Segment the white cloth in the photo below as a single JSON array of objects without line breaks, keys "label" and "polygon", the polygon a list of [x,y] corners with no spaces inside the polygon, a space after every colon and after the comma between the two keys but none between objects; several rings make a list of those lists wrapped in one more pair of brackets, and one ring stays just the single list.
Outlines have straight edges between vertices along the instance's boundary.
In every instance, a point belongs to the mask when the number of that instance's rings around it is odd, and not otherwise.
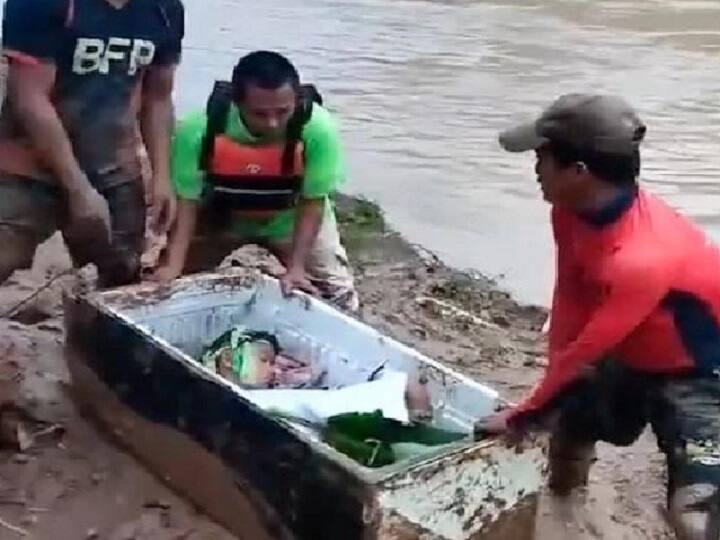
[{"label": "white cloth", "polygon": [[381,379],[333,390],[303,390],[285,389],[244,391],[243,395],[250,401],[267,411],[271,411],[317,423],[325,423],[328,418],[335,415],[354,412],[361,413],[369,413],[380,409],[384,416],[406,423],[409,419],[405,398],[408,377],[405,372],[387,371]]}]

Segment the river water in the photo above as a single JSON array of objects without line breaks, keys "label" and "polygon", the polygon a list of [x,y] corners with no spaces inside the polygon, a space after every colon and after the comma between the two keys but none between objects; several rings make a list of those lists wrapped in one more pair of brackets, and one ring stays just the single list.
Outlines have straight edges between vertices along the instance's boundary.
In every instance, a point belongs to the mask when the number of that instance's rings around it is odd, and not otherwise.
[{"label": "river water", "polygon": [[344,190],[379,201],[392,224],[411,240],[433,250],[451,265],[480,270],[526,301],[547,304],[552,280],[552,254],[546,205],[540,200],[532,171],[532,156],[503,154],[495,141],[498,129],[534,114],[558,94],[573,91],[603,91],[621,93],[637,106],[649,128],[644,157],[644,182],[701,223],[715,239],[720,240],[720,203],[719,160],[720,106],[720,2],[684,0],[507,0],[503,1],[337,0],[185,0],[187,11],[186,52],[176,95],[180,112],[203,105],[213,78],[227,77],[238,56],[254,48],[276,49],[290,54],[306,81],[318,84],[328,104],[340,117],[351,173]]}]

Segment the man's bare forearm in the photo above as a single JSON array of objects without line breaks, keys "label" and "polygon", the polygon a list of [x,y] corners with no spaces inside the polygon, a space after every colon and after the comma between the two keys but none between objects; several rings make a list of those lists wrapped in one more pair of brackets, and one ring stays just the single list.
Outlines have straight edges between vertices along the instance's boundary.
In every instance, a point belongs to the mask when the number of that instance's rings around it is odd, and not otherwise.
[{"label": "man's bare forearm", "polygon": [[176,268],[179,273],[184,269],[188,251],[195,230],[198,210],[198,203],[194,201],[181,200],[178,205],[178,215],[177,219],[169,233],[164,263]]},{"label": "man's bare forearm", "polygon": [[70,141],[54,106],[46,95],[39,92],[26,92],[14,86],[10,78],[9,96],[13,103],[14,109],[21,123],[26,130],[37,155],[44,165],[53,172],[62,186],[69,192],[76,192],[87,188],[89,184],[87,178],[77,162]]},{"label": "man's bare forearm", "polygon": [[144,82],[140,124],[143,141],[146,148],[155,180],[161,179],[165,180],[169,179],[169,152],[171,136],[174,124],[174,111],[172,99],[172,90],[174,82],[174,66],[169,66],[153,69],[148,73]]},{"label": "man's bare forearm", "polygon": [[293,269],[300,269],[304,270],[307,259],[318,234],[322,221],[324,211],[325,199],[301,199],[298,205],[292,248],[290,258],[290,267]]},{"label": "man's bare forearm", "polygon": [[168,99],[150,99],[144,103],[140,119],[141,134],[146,148],[154,179],[161,178],[165,179],[169,178],[169,150],[172,127],[174,120],[172,100]]},{"label": "man's bare forearm", "polygon": [[55,80],[55,67],[49,64],[35,63],[28,65],[11,63],[8,84],[8,96],[14,111],[29,137],[37,157],[41,164],[52,172],[60,185],[67,191],[68,230],[77,240],[82,239],[95,243],[102,242],[106,245],[111,241],[111,220],[107,201],[90,184],[75,156],[72,145],[53,103],[50,98]]}]

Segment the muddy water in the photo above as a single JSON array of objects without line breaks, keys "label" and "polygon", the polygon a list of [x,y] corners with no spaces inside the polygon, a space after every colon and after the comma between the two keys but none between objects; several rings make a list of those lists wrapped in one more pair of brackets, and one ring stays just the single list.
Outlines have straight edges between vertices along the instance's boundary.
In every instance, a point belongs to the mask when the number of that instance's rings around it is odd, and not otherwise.
[{"label": "muddy water", "polygon": [[475,268],[497,277],[523,300],[546,303],[552,267],[546,207],[539,201],[531,170],[531,158],[502,154],[494,141],[497,130],[513,119],[524,118],[560,92],[598,90],[622,93],[638,106],[650,128],[645,156],[647,185],[699,220],[715,238],[720,238],[719,148],[720,34],[715,23],[720,15],[720,3],[712,1],[668,0],[508,0],[502,1],[298,0],[186,0],[188,15],[187,50],[177,93],[181,111],[202,103],[213,78],[226,75],[238,55],[252,48],[274,48],[291,53],[306,78],[319,84],[342,121],[351,174],[346,189],[379,200],[391,220],[409,239],[436,251],[451,264]]}]

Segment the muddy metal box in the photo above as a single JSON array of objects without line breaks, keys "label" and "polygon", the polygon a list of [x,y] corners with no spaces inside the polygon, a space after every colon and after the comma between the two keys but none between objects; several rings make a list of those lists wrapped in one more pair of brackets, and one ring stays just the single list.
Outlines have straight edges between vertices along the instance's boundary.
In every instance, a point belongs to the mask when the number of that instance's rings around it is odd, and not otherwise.
[{"label": "muddy metal box", "polygon": [[268,414],[253,402],[252,393],[229,382],[202,366],[196,359],[203,347],[232,326],[242,324],[275,333],[281,342],[299,340],[321,350],[331,379],[348,384],[381,362],[388,368],[410,374],[422,372],[429,381],[435,425],[469,433],[474,419],[493,410],[499,400],[496,392],[389,338],[317,300],[301,295],[285,300],[274,279],[228,274],[204,274],[179,280],[171,286],[140,285],[65,298],[66,355],[75,394],[84,410],[94,416],[149,468],[240,538],[255,539],[272,538],[314,540],[395,539],[429,539],[530,538],[537,494],[543,480],[543,449],[532,442],[522,449],[508,448],[494,440],[473,442],[471,437],[417,457],[377,469],[369,469],[342,455],[301,425]]}]

